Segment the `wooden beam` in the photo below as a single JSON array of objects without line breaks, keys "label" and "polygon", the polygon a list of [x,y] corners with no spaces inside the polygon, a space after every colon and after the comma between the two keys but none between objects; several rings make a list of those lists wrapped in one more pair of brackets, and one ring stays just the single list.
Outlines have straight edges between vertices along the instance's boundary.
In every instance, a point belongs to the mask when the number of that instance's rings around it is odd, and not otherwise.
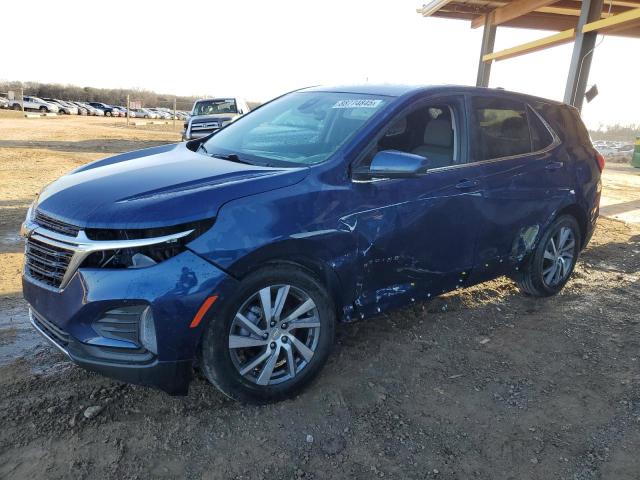
[{"label": "wooden beam", "polygon": [[[493,10],[494,18],[494,25],[499,25],[532,12],[540,8],[548,6],[556,2],[558,0],[514,0],[514,1],[504,6]],[[484,15],[472,21],[472,28],[476,28],[480,26],[484,25]]]},{"label": "wooden beam", "polygon": [[483,57],[483,62],[498,61],[508,59],[528,53],[530,53],[573,41],[576,35],[575,29],[569,29],[550,36],[503,50],[485,55]]},{"label": "wooden beam", "polygon": [[454,0],[433,0],[421,8],[417,9],[417,13],[418,13],[425,17],[431,16],[431,15],[439,10],[443,7],[452,2]]},{"label": "wooden beam", "polygon": [[623,13],[589,23],[585,24],[582,30],[583,33],[594,31],[598,31],[600,33],[606,33],[607,30],[614,31],[626,28],[628,28],[640,23],[640,7]]}]

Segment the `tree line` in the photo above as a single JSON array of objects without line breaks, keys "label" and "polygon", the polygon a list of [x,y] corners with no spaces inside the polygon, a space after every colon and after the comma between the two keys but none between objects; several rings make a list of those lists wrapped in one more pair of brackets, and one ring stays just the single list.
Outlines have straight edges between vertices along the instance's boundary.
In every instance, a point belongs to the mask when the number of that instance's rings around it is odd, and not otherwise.
[{"label": "tree line", "polygon": [[5,93],[11,90],[18,92],[21,87],[25,95],[30,95],[42,98],[52,98],[85,102],[100,102],[112,105],[126,105],[127,95],[129,95],[131,100],[140,100],[143,106],[172,108],[175,97],[177,109],[182,110],[190,110],[194,101],[199,97],[189,96],[176,96],[168,94],[162,94],[143,89],[114,89],[87,87],[72,85],[32,82],[0,81],[0,93]]},{"label": "tree line", "polygon": [[600,125],[598,129],[589,131],[592,140],[615,141],[634,141],[640,134],[640,125],[631,124],[627,125],[613,124],[615,125]]}]

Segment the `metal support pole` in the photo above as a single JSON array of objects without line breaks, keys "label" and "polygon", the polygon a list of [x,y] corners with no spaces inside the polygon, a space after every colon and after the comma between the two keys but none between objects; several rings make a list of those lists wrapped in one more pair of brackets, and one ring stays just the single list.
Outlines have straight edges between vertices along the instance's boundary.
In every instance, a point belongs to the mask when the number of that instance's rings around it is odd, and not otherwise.
[{"label": "metal support pole", "polygon": [[564,97],[564,102],[572,105],[580,110],[582,107],[597,35],[597,31],[582,33],[583,26],[588,23],[595,21],[600,20],[603,4],[603,0],[583,0],[581,10],[576,29],[576,35]]},{"label": "metal support pole", "polygon": [[486,62],[483,61],[483,56],[489,53],[493,53],[497,27],[493,22],[494,15],[491,13],[486,15],[483,31],[482,45],[480,55],[478,69],[476,86],[481,87],[488,87],[489,83],[492,61]]},{"label": "metal support pole", "polygon": [[126,122],[127,126],[129,126],[130,118],[130,96],[128,93],[127,98],[127,109]]},{"label": "metal support pole", "polygon": [[176,97],[174,97],[173,104],[173,128],[175,131],[176,123]]},{"label": "metal support pole", "polygon": [[20,87],[20,99],[22,112],[24,115],[24,92],[22,87]]}]

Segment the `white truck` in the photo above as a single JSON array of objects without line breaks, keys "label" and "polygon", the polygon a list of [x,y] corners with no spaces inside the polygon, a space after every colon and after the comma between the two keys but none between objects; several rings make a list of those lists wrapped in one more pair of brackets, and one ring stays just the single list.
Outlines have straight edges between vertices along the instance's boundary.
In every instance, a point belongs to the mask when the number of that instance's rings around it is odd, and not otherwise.
[{"label": "white truck", "polygon": [[241,116],[249,112],[249,108],[247,102],[243,99],[236,97],[217,97],[197,100],[194,104],[189,118],[186,119],[182,136],[183,140],[190,140],[206,136],[234,121]]}]

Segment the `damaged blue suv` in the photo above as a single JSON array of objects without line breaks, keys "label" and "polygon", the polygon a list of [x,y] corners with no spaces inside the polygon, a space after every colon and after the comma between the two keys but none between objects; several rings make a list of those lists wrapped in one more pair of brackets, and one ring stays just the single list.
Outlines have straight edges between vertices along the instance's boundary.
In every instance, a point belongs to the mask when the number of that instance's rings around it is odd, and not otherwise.
[{"label": "damaged blue suv", "polygon": [[124,381],[155,386],[173,394],[186,394],[195,366],[226,395],[240,401],[263,402],[292,396],[313,379],[328,359],[337,321],[351,322],[505,274],[513,278],[526,295],[547,296],[557,293],[569,279],[580,251],[589,243],[598,215],[603,161],[594,148],[576,110],[568,105],[506,91],[463,87],[370,86],[304,89],[279,97],[205,138],[118,155],[80,167],[45,188],[30,209],[22,230],[26,243],[23,289],[34,327],[77,364]]}]

